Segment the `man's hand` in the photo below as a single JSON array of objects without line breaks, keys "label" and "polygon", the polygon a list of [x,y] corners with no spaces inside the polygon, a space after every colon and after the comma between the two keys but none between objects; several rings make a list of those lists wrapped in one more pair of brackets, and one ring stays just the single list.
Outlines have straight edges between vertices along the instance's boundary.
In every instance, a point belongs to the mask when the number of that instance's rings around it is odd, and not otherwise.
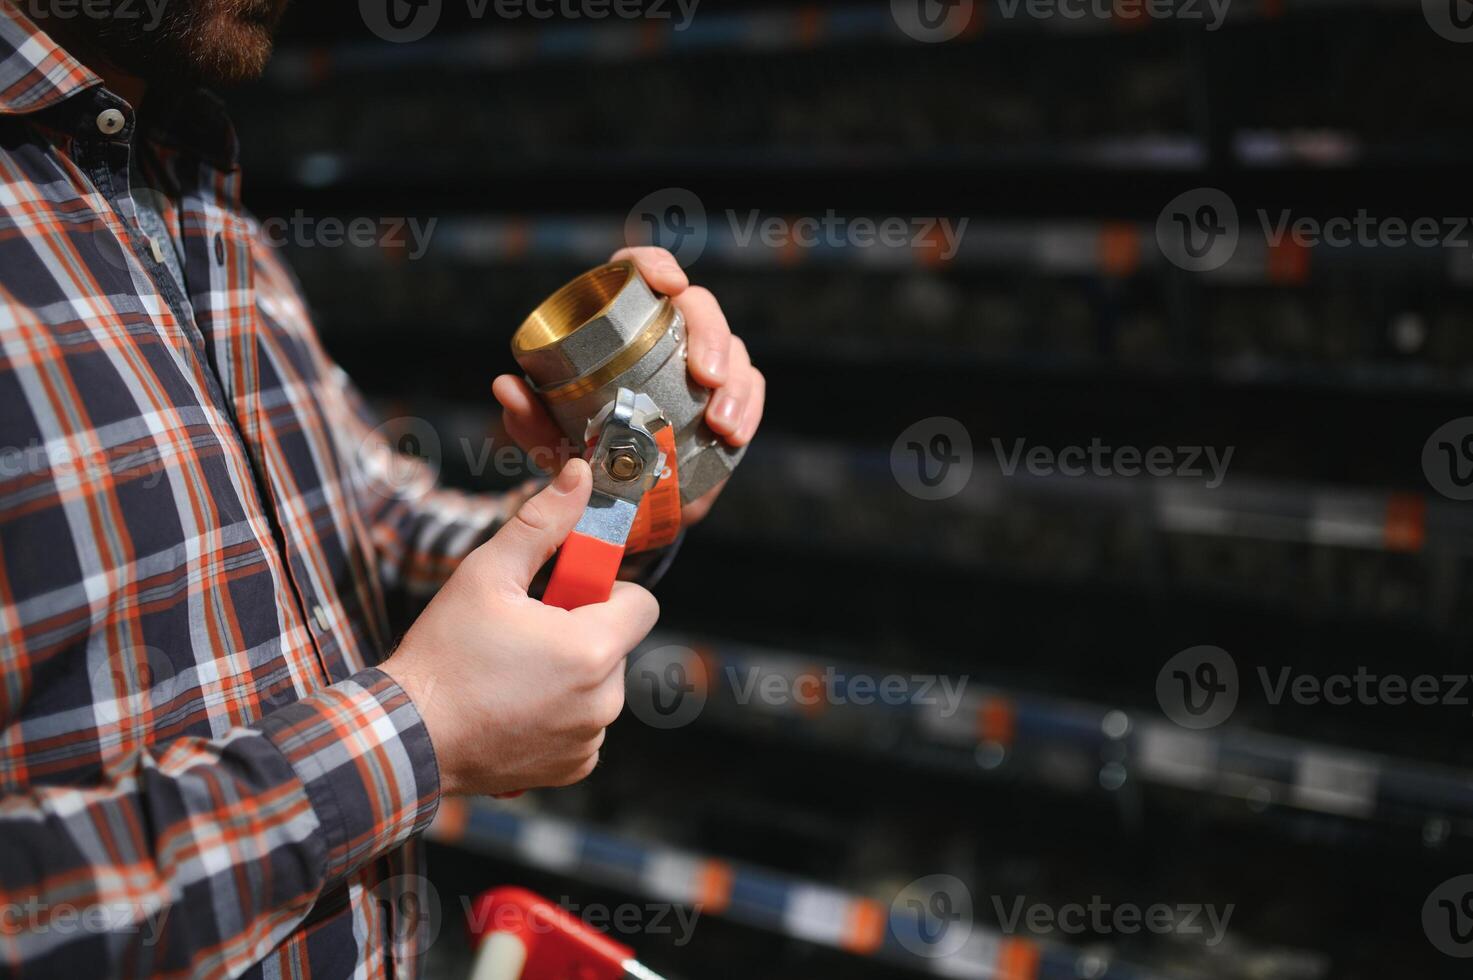
[{"label": "man's hand", "polygon": [[462,562],[381,669],[405,689],[424,719],[441,771],[442,792],[448,795],[495,794],[575,783],[593,772],[606,727],[617,718],[624,704],[623,659],[647,634],[658,618],[658,606],[652,594],[639,586],[618,582],[609,601],[569,611],[544,605],[526,595],[531,580],[572,529],[591,496],[592,478],[587,463],[576,459],[564,466],[553,483],[524,504],[515,518]]},{"label": "man's hand", "polygon": [[[732,333],[719,304],[709,290],[691,284],[671,253],[656,246],[620,249],[609,261],[632,260],[649,285],[657,292],[670,296],[686,320],[688,339],[688,366],[693,380],[714,391],[705,416],[710,427],[734,446],[743,446],[752,440],[762,420],[766,387],[762,374],[753,367],[744,342]],[[503,374],[493,383],[493,393],[503,407],[506,432],[526,451],[550,459],[558,459],[555,449],[565,439],[523,378]],[[720,492],[720,487],[684,508],[683,519],[687,525],[703,518]]]}]

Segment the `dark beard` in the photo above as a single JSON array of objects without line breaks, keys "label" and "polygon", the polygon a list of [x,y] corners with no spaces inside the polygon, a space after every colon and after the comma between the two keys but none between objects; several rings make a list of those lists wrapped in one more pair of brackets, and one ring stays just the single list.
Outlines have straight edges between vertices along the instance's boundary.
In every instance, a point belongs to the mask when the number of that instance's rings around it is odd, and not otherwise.
[{"label": "dark beard", "polygon": [[[110,0],[110,16],[94,17],[79,12],[74,0],[29,0],[22,9],[36,18],[38,24],[66,45],[79,44],[96,52],[118,68],[153,85],[226,85],[260,77],[270,56],[273,36],[286,3],[268,0]],[[62,16],[47,13],[54,1]]]}]

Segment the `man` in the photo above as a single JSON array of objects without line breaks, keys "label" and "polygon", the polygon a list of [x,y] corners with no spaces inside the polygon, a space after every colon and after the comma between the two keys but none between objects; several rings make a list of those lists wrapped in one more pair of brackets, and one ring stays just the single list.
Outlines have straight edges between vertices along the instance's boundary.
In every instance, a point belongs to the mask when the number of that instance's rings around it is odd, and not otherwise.
[{"label": "man", "polygon": [[[263,69],[285,0],[171,0],[155,27],[68,3],[50,15],[0,0],[0,760],[0,974],[326,977],[412,975],[416,950],[394,917],[402,881],[417,881],[418,840],[445,794],[499,793],[576,782],[595,767],[604,729],[622,709],[622,659],[656,622],[657,604],[644,588],[623,583],[608,602],[568,613],[528,598],[529,581],[574,524],[591,491],[588,465],[574,460],[512,516],[519,499],[485,499],[434,489],[427,473],[387,479],[383,448],[347,379],[323,352],[290,275],[240,206],[233,134],[217,102],[194,86],[249,78]],[[674,296],[689,321],[692,375],[717,390],[708,419],[734,445],[750,441],[761,418],[765,387],[710,294],[691,286],[668,252],[639,248],[630,253],[654,287]],[[554,444],[557,431],[520,380],[502,376],[493,387],[510,433],[528,449]],[[388,603],[409,593],[435,596],[395,648]]]}]

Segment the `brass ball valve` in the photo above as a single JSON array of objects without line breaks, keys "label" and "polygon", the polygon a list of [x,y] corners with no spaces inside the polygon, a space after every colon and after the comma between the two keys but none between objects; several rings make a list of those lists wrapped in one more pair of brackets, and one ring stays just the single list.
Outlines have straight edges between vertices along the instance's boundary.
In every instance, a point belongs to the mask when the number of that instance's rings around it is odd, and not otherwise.
[{"label": "brass ball valve", "polygon": [[668,297],[656,295],[630,261],[599,266],[562,287],[530,314],[512,337],[512,354],[561,429],[576,445],[590,449],[595,491],[585,515],[565,545],[545,600],[556,605],[583,604],[606,598],[641,503],[664,480],[673,479],[680,503],[690,503],[716,487],[734,471],[745,451],[726,444],[703,421],[711,392],[690,379],[686,364],[687,344],[684,317]]}]

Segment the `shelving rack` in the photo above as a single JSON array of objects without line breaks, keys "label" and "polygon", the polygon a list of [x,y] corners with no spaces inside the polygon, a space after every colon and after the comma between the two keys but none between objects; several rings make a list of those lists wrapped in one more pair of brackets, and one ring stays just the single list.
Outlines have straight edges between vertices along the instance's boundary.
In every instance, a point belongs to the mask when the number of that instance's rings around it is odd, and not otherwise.
[{"label": "shelving rack", "polygon": [[[1188,791],[1182,802],[1189,808],[1198,794],[1241,800],[1249,813],[1287,808],[1412,829],[1422,840],[1440,843],[1452,836],[1473,836],[1473,771],[1372,754],[1309,740],[1267,735],[1237,726],[1190,732],[1166,720],[1160,711],[1070,701],[991,686],[970,677],[919,677],[824,656],[663,634],[649,640],[637,657],[641,672],[660,673],[675,665],[683,677],[695,678],[703,698],[700,721],[735,729],[862,750],[899,763],[972,778],[1023,779],[1068,792],[1116,792],[1130,781]],[[781,697],[765,699],[756,693],[775,678]],[[828,686],[841,692],[833,703],[821,696]],[[882,697],[879,685],[889,680],[893,694]],[[844,695],[853,686],[862,696]]]},{"label": "shelving rack", "polygon": [[[487,801],[453,802],[443,807],[429,835],[435,841],[562,875],[586,879],[641,897],[693,907],[700,915],[723,917],[764,932],[902,966],[915,974],[995,980],[1164,980],[1172,974],[1113,959],[1100,951],[1053,941],[1041,942],[973,924],[969,911],[953,925],[959,942],[922,936],[920,918],[904,890],[887,902],[762,868],[695,853],[530,810]],[[1262,976],[1292,976],[1296,973],[1269,965]],[[944,949],[945,956],[929,952]]]},{"label": "shelving rack", "polygon": [[[1473,856],[1473,759],[1466,710],[1273,706],[1249,691],[1227,725],[1195,733],[1167,722],[1154,695],[1158,670],[1177,651],[1206,642],[1230,651],[1241,671],[1464,673],[1473,620],[1473,518],[1430,486],[1420,459],[1429,434],[1466,410],[1473,379],[1473,249],[1294,246],[1265,242],[1260,215],[1458,218],[1473,150],[1465,51],[1431,31],[1418,4],[1369,0],[1235,0],[1219,31],[1183,20],[1028,19],[993,1],[955,42],[921,45],[898,30],[888,3],[704,3],[687,32],[662,24],[479,22],[447,2],[441,27],[421,43],[384,44],[335,11],[299,8],[265,83],[236,97],[249,202],[261,214],[436,218],[428,250],[289,248],[330,349],[390,415],[426,417],[442,436],[438,462],[447,481],[484,490],[516,479],[475,465],[490,423],[488,379],[511,366],[506,338],[535,300],[624,243],[629,208],[660,188],[689,188],[706,206],[706,244],[691,274],[716,292],[770,382],[765,433],[662,587],[662,647],[684,649],[712,680],[704,713],[689,727],[662,733],[627,717],[611,731],[605,765],[585,787],[510,804],[446,804],[435,830],[443,874],[465,889],[534,873],[564,894],[718,900],[689,948],[654,952],[670,977],[726,977],[747,963],[777,980],[919,976],[1324,980],[1462,976],[1420,930],[1421,901]],[[985,903],[963,953],[931,960],[907,953],[887,904],[905,881],[935,873],[1049,901],[1202,899],[1239,907],[1228,941],[1213,949],[1167,937],[1006,935]],[[967,677],[965,704],[946,718],[913,706],[781,711],[737,702],[722,680],[728,667],[800,677],[826,669]],[[1008,444],[1233,447],[1225,482],[1004,474],[992,439]],[[739,242],[727,213],[843,216],[966,219],[961,248],[945,262],[929,247],[796,249]],[[1165,203],[1200,186],[1220,189],[1235,203],[1242,236],[1231,262],[1199,275],[1167,261],[1155,237]],[[896,436],[933,415],[954,419],[972,435],[975,467],[965,491],[941,502],[904,494],[890,469]]]}]

